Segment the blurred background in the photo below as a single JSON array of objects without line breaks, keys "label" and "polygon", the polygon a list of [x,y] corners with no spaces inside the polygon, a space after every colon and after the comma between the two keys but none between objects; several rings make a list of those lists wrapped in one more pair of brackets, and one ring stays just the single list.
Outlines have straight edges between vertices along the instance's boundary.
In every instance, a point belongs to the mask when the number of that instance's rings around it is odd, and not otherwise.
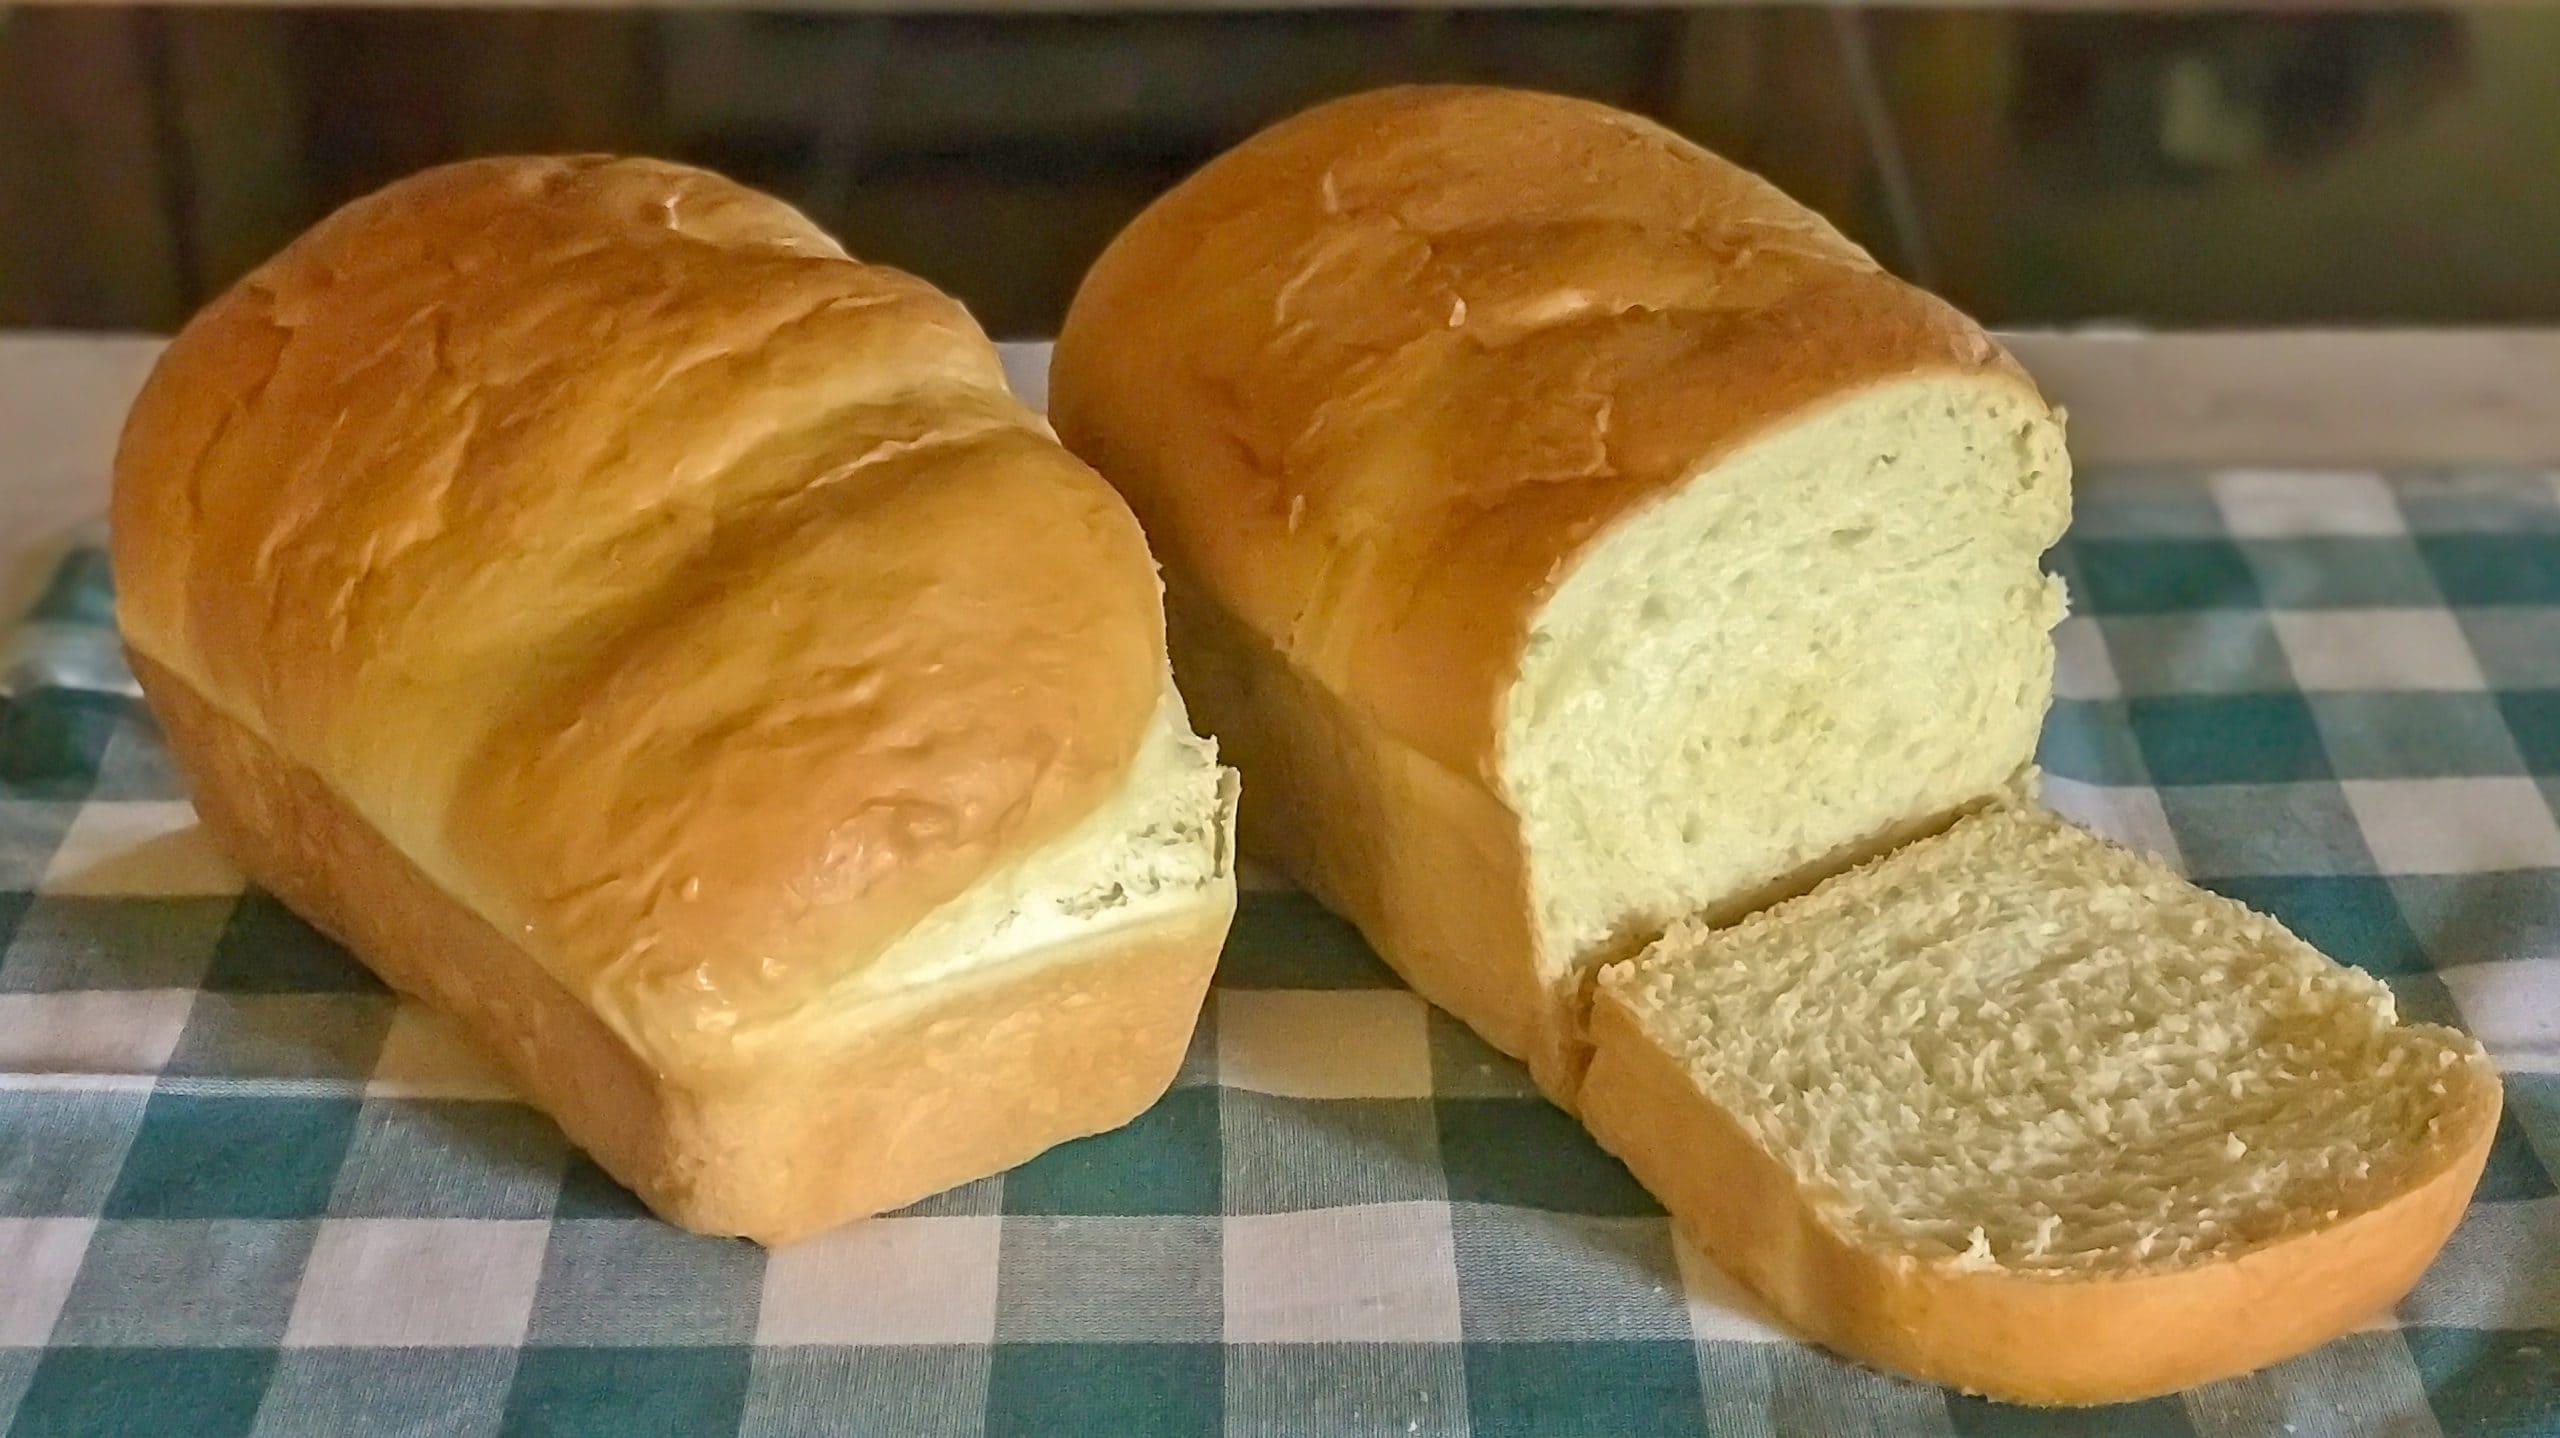
[{"label": "blurred background", "polygon": [[1118,226],[1164,186],[1257,127],[1323,97],[1401,80],[1488,80],[1587,95],[1645,113],[1766,174],[1826,214],[1887,264],[2004,327],[2120,322],[2159,327],[2535,324],[2560,322],[2560,8],[2388,10],[2295,3],[2277,10],[1693,6],[1537,8],[1237,8],[1218,0],[1093,7],[816,5],[804,9],[515,7],[484,1],[467,9],[0,6],[0,326],[164,330],[335,204],[423,165],[477,153],[552,150],[636,150],[701,162],[796,201],[861,255],[916,271],[961,296],[1001,338],[1051,333],[1081,271]]}]

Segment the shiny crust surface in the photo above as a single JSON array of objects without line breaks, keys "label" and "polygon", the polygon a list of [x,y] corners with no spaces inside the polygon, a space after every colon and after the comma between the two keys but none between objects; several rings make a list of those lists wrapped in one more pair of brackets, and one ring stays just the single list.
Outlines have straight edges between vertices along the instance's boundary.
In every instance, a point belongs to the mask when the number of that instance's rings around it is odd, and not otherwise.
[{"label": "shiny crust surface", "polygon": [[736,1031],[799,1012],[943,901],[1085,815],[1120,784],[1162,692],[1161,600],[1143,537],[1123,504],[1006,391],[993,347],[957,303],[910,276],[853,261],[789,207],[703,172],[653,162],[594,158],[475,161],[428,172],[346,207],[242,281],[177,337],[143,391],[118,454],[112,534],[128,642],[333,790],[439,886],[519,944],[653,1063],[711,1063]]}]

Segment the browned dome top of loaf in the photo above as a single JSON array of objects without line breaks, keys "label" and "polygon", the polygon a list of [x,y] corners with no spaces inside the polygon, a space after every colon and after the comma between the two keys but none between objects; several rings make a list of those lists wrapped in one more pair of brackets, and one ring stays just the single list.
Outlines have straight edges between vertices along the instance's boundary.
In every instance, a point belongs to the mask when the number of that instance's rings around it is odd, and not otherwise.
[{"label": "browned dome top of loaf", "polygon": [[1465,772],[1482,770],[1530,618],[1569,562],[1609,525],[1771,426],[1872,383],[1939,370],[2026,379],[1978,327],[1943,303],[1889,276],[1820,218],[1758,178],[1649,122],[1591,102],[1503,89],[1415,86],[1329,103],[1270,128],[1218,159],[1149,207],[1105,252],[1078,295],[1058,345],[1051,404],[1061,434],[1129,496],[1171,572],[1206,589],[1300,665],[1424,751]]},{"label": "browned dome top of loaf", "polygon": [[119,455],[113,535],[124,625],[135,646],[329,783],[432,877],[521,941],[650,1053],[801,1008],[993,866],[1069,826],[1117,787],[1162,696],[1161,608],[1151,561],[1127,508],[1007,392],[993,347],[959,305],[912,276],[854,261],[788,206],[704,172],[656,162],[591,158],[482,160],[427,172],[344,208],[241,282],[178,336],[138,402]]}]

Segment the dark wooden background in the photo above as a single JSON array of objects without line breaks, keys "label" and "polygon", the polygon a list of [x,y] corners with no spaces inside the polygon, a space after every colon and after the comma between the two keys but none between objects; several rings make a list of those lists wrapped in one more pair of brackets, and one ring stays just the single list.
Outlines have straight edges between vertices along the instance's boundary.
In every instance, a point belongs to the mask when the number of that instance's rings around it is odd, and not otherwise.
[{"label": "dark wooden background", "polygon": [[1318,98],[1401,79],[1481,79],[1584,93],[1651,114],[1775,178],[1900,269],[2003,324],[2123,318],[2151,324],[2480,323],[2560,321],[2560,10],[2102,15],[1782,9],[1299,12],[994,18],[708,12],[46,9],[0,9],[0,325],[165,329],[333,205],[417,167],[477,152],[592,149],[653,152],[710,164],[798,201],[861,255],[911,268],[962,295],[1000,335],[1047,333],[1092,254],[1150,195],[1257,126]]}]

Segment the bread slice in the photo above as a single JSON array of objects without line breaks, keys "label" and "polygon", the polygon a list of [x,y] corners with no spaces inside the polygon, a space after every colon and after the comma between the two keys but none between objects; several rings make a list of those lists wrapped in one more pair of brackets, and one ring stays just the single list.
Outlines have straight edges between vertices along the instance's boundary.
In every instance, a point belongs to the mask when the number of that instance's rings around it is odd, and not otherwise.
[{"label": "bread slice", "polygon": [[2396,1022],[2392,993],[2371,977],[2328,960],[2276,923],[2034,808],[2002,804],[1728,929],[1685,926],[1600,977],[1583,1119],[1663,1201],[1690,1238],[1814,1340],[1875,1365],[2019,1402],[2092,1404],[2160,1393],[2259,1367],[2334,1337],[2405,1294],[2451,1232],[2481,1171],[2501,1105],[2497,1078],[2478,1045],[2448,1028]]},{"label": "bread slice", "polygon": [[1196,716],[1245,775],[1244,841],[1352,921],[1415,988],[1527,1063],[1550,1095],[1571,1104],[1590,976],[1688,914],[1730,919],[1946,822],[2007,788],[2030,761],[2048,697],[2059,592],[2037,561],[2066,523],[2069,467],[2060,424],[2024,373],[1971,320],[1888,274],[1820,218],[1761,180],[1641,118],[1577,99],[1477,87],[1405,87],[1329,102],[1251,138],[1155,202],[1114,241],[1082,285],[1057,342],[1050,401],[1061,437],[1129,497],[1166,568],[1174,666]]}]

